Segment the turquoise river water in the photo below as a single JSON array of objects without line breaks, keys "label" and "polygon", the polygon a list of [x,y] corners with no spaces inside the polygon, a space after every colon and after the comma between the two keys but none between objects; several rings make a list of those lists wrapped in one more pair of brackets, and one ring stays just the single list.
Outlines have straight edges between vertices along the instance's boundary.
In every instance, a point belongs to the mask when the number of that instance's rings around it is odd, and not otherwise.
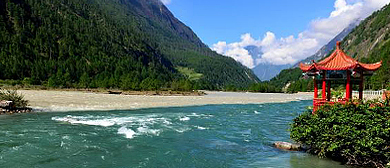
[{"label": "turquoise river water", "polygon": [[293,152],[278,150],[271,146],[273,141],[290,141],[288,129],[292,119],[296,117],[310,105],[312,101],[300,101],[296,102],[254,105],[212,105],[204,106],[144,109],[121,111],[60,112],[45,112],[16,115],[8,115],[0,116],[0,167],[45,167],[49,168],[70,167],[205,167],[290,167],[297,168],[314,167],[321,168],[330,167],[334,168],[343,167],[340,163],[318,158],[302,152]]}]

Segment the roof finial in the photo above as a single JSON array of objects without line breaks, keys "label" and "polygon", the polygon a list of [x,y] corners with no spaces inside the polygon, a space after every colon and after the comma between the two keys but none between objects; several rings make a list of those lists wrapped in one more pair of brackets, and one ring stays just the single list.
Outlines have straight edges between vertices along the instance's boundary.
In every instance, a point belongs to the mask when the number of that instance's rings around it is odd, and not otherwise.
[{"label": "roof finial", "polygon": [[337,41],[336,46],[338,48],[335,48],[339,50],[340,48],[340,46],[341,42],[339,41]]}]

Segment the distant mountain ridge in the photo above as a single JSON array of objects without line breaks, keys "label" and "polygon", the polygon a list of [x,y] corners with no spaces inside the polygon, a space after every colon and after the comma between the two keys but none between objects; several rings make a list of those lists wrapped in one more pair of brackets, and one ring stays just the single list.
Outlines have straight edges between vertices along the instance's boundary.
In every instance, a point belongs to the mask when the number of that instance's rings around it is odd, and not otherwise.
[{"label": "distant mountain ridge", "polygon": [[257,76],[258,76],[260,80],[265,81],[267,81],[271,79],[277,75],[284,69],[290,68],[291,66],[290,64],[282,65],[275,65],[263,63],[261,63],[256,66],[256,67],[252,69]]},{"label": "distant mountain ridge", "polygon": [[[278,74],[281,70],[291,67],[292,66],[288,64],[286,65],[276,65],[265,63],[261,63],[257,65],[252,69],[252,70],[255,74],[261,81],[265,81],[269,80]],[[244,48],[246,49],[255,61],[256,58],[260,58],[263,53],[262,54],[261,48],[260,48],[257,46],[248,46]]]}]

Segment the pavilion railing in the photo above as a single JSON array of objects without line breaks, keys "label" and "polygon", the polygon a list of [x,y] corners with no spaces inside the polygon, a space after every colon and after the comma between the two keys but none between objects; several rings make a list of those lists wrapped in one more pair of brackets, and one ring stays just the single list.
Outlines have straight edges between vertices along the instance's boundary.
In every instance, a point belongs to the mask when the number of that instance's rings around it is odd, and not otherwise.
[{"label": "pavilion railing", "polygon": [[322,106],[327,105],[335,105],[333,104],[338,103],[345,104],[347,100],[344,98],[332,99],[331,98],[329,102],[327,99],[317,98],[315,99],[313,99],[313,113],[317,110]]},{"label": "pavilion railing", "polygon": [[[317,110],[322,106],[327,105],[334,105],[335,103],[339,103],[344,104],[348,101],[344,98],[333,98],[328,101],[327,99],[320,98],[317,98],[313,99],[313,114]],[[385,100],[386,98],[390,98],[390,91],[382,90],[375,91],[371,90],[366,90],[364,91],[363,92],[363,99],[365,100],[372,99],[381,99]],[[359,92],[357,91],[353,91],[352,95],[352,99],[353,99],[359,96]],[[344,96],[345,98],[345,95]]]},{"label": "pavilion railing", "polygon": [[[378,91],[372,90],[364,90],[363,93],[363,99],[380,99],[382,98],[384,93],[387,90],[376,90]],[[357,91],[353,91],[352,94],[353,97],[357,97],[359,96],[359,92]]]}]

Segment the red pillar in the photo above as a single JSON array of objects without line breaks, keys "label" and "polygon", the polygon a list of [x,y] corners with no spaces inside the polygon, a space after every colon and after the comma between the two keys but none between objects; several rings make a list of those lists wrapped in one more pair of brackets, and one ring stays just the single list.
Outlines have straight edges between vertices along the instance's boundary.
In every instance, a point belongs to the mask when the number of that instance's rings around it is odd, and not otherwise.
[{"label": "red pillar", "polygon": [[313,80],[314,84],[314,99],[317,99],[318,97],[318,87],[316,79],[314,77],[314,82]]},{"label": "red pillar", "polygon": [[313,105],[313,109],[312,114],[315,114],[316,109],[317,111],[317,106],[318,92],[318,88],[317,79],[316,81],[315,76],[313,80],[314,84],[314,94]]},{"label": "red pillar", "polygon": [[327,90],[327,101],[330,101],[331,97],[331,81],[328,81]]},{"label": "red pillar", "polygon": [[346,100],[349,101],[351,95],[350,91],[351,93],[351,88],[350,84],[351,80],[351,73],[348,69],[347,72],[347,76],[346,91]]},{"label": "red pillar", "polygon": [[363,100],[363,82],[364,80],[363,75],[363,71],[361,71],[360,76],[359,91],[359,100]]},{"label": "red pillar", "polygon": [[322,87],[322,99],[324,99],[325,101],[326,97],[326,71],[323,72]]},{"label": "red pillar", "polygon": [[349,92],[350,96],[349,96],[351,100],[353,99],[352,92],[353,92],[352,87],[353,86],[351,80],[352,73],[351,72],[350,79],[350,91]]}]

